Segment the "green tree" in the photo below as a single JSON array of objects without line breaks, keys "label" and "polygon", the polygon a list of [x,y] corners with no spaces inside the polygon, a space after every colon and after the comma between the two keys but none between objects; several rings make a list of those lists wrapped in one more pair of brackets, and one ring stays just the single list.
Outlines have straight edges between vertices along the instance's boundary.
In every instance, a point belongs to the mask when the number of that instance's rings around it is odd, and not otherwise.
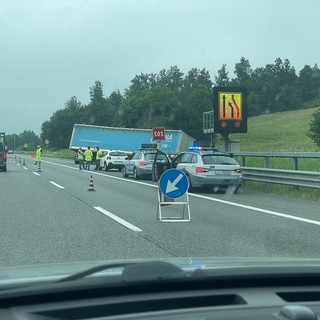
[{"label": "green tree", "polygon": [[118,126],[119,122],[119,113],[121,105],[123,101],[123,98],[119,90],[117,91],[113,91],[107,99],[107,101],[109,112],[109,120],[107,124],[109,126]]},{"label": "green tree", "polygon": [[219,75],[215,76],[215,86],[226,86],[230,85],[230,81],[227,70],[226,69],[226,64],[223,64],[221,68],[221,69],[218,70],[218,74]]},{"label": "green tree", "polygon": [[119,110],[119,126],[139,128],[151,128],[154,126],[162,126],[171,127],[173,122],[176,117],[178,100],[174,93],[166,87],[162,85],[158,85],[144,93],[144,95],[132,95],[124,100]]},{"label": "green tree", "polygon": [[312,114],[312,118],[310,122],[310,126],[307,136],[311,138],[318,147],[320,148],[320,109],[319,109]]},{"label": "green tree", "polygon": [[208,138],[203,134],[203,113],[208,111],[213,110],[212,98],[212,94],[205,85],[200,84],[193,89],[185,102],[181,105],[179,110],[177,114],[178,115],[176,125],[180,129],[184,131],[191,136],[196,139],[204,139]]},{"label": "green tree", "polygon": [[299,97],[298,86],[298,79],[294,68],[288,59],[282,60],[279,58],[275,60],[274,64],[268,64],[264,67],[257,68],[252,72],[249,90],[248,107],[249,105],[249,115],[264,113],[277,112],[296,109],[300,107],[301,101]]},{"label": "green tree", "polygon": [[283,62],[280,58],[276,59],[273,68],[274,72],[274,76],[275,98],[274,111],[280,111],[293,110],[299,108],[301,102],[300,102],[299,98],[297,76],[294,68],[288,59],[285,59]]},{"label": "green tree", "polygon": [[140,75],[136,75],[131,81],[131,84],[128,89],[125,90],[125,97],[136,96],[140,96],[144,94],[158,83],[157,76],[158,75],[152,74],[145,74],[141,73]]},{"label": "green tree", "polygon": [[112,118],[111,111],[106,99],[103,94],[103,84],[99,81],[95,81],[94,85],[90,89],[90,103],[86,106],[84,114],[87,118],[83,121],[87,124],[97,125],[104,126],[108,125],[112,122]]},{"label": "green tree", "polygon": [[303,69],[300,70],[299,75],[298,84],[300,97],[304,103],[309,103],[317,99],[319,99],[320,95],[320,71],[317,65],[315,63],[314,67],[308,66],[310,65],[305,65]]},{"label": "green tree", "polygon": [[253,70],[252,69],[248,60],[243,57],[242,57],[240,61],[240,62],[235,64],[235,70],[234,72],[236,76],[236,78],[232,80],[232,85],[239,86],[243,86],[249,88],[247,89],[251,89],[251,78]]},{"label": "green tree", "polygon": [[73,125],[77,123],[81,123],[82,116],[84,109],[81,105],[77,98],[73,96],[66,103],[64,109],[57,110],[50,118],[50,120],[46,121],[42,124],[41,131],[41,139],[43,143],[47,138],[49,141],[49,146],[55,148],[68,148],[73,128]]},{"label": "green tree", "polygon": [[196,68],[192,68],[186,75],[184,78],[183,85],[183,89],[184,87],[185,94],[188,94],[195,88],[199,85],[202,85],[206,87],[208,91],[212,91],[213,84],[210,78],[210,75],[208,71],[204,68],[201,70]]}]

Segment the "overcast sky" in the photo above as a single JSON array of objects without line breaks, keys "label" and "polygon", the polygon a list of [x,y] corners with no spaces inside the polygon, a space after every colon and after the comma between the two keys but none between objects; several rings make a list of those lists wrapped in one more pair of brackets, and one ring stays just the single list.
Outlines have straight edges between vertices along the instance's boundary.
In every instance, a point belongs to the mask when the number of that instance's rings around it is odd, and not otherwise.
[{"label": "overcast sky", "polygon": [[64,107],[65,103],[71,96],[75,96],[85,105],[89,100],[89,88],[98,80],[102,82],[106,96],[116,89],[121,92],[130,85],[130,81],[138,73],[157,73],[162,69],[177,65],[184,74],[192,68],[206,68],[213,79],[223,64],[227,64],[229,76],[233,77],[234,66],[242,56],[249,60],[253,68],[264,66],[279,57],[283,59],[288,58],[297,72],[305,65],[320,64],[320,31],[319,22],[320,0],[152,0],[0,0],[0,130],[8,133],[20,133],[25,129],[34,131],[39,135],[42,123],[50,118],[55,111]]}]

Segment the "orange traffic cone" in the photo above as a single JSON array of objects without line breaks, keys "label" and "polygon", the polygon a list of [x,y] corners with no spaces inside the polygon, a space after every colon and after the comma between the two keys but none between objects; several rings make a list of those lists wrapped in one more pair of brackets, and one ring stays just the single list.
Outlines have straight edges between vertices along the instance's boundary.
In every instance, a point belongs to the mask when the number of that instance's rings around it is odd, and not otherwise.
[{"label": "orange traffic cone", "polygon": [[[174,199],[166,197],[159,189],[160,199],[162,203],[161,202],[161,206],[166,206],[170,204],[170,202],[174,202]],[[168,204],[164,204],[163,202],[168,202]]]},{"label": "orange traffic cone", "polygon": [[38,172],[41,172],[41,161],[37,162],[39,163],[38,168]]},{"label": "orange traffic cone", "polygon": [[96,191],[94,189],[93,178],[91,174],[90,180],[89,187],[88,191]]}]

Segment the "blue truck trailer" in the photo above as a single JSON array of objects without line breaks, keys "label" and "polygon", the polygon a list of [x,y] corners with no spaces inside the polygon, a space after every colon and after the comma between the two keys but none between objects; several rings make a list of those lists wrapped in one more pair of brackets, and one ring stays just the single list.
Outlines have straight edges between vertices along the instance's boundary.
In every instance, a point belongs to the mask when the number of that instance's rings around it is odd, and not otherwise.
[{"label": "blue truck trailer", "polygon": [[[92,148],[98,147],[102,150],[121,150],[131,152],[138,150],[144,144],[158,143],[152,139],[152,129],[123,128],[98,126],[79,124],[75,124],[73,130],[70,142],[69,149],[77,150],[81,147],[86,149],[88,145]],[[167,153],[176,153],[187,150],[188,147],[193,145],[194,139],[181,130],[165,130],[165,140],[160,141],[160,149]]]}]

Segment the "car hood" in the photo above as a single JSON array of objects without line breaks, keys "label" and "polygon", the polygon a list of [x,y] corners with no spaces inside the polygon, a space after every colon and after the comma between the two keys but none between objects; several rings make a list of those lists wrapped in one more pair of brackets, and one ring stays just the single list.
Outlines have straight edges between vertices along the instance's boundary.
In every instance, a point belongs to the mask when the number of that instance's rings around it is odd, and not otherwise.
[{"label": "car hood", "polygon": [[[76,273],[81,272],[100,265],[108,265],[132,263],[140,263],[160,261],[170,263],[186,271],[203,270],[220,270],[220,272],[228,269],[228,274],[233,270],[246,269],[272,268],[287,267],[315,267],[320,269],[320,259],[288,258],[282,258],[266,257],[262,258],[244,257],[214,257],[210,258],[186,258],[150,259],[99,261],[64,263],[45,264],[22,266],[9,266],[0,268],[0,285],[6,284],[25,283],[32,283],[40,281],[51,281],[58,280]],[[111,268],[101,272],[107,275],[121,274],[123,268]]]}]

